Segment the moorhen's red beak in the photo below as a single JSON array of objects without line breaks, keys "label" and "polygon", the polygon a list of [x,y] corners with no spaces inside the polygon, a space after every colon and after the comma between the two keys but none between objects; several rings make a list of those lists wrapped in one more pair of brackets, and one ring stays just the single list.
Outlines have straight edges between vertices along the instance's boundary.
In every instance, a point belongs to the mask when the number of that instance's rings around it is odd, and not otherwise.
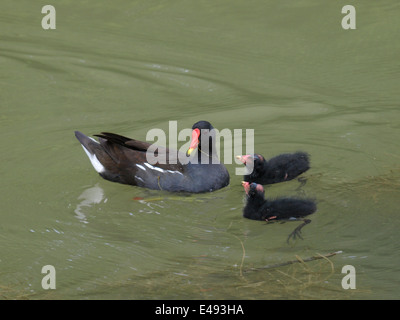
[{"label": "moorhen's red beak", "polygon": [[189,155],[197,148],[199,143],[200,129],[197,128],[193,130],[192,133],[191,143],[189,148],[186,153],[187,156],[191,156]]},{"label": "moorhen's red beak", "polygon": [[241,181],[243,182],[241,183],[244,188],[244,189],[246,193],[247,195],[250,188],[250,183],[245,181]]},{"label": "moorhen's red beak", "polygon": [[239,155],[235,157],[240,160],[245,166],[247,162],[249,162],[252,157],[251,155]]}]

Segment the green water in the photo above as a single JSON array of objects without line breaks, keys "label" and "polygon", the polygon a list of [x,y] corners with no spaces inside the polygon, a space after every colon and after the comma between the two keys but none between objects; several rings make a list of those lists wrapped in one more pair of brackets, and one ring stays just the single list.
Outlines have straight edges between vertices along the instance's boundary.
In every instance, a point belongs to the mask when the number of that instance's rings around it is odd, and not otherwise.
[{"label": "green water", "polygon": [[[395,1],[269,1],[265,0],[243,1],[58,1],[53,3],[56,10],[56,30],[44,30],[41,25],[43,1],[1,1],[0,8],[0,138],[1,142],[0,299],[396,299],[400,298],[399,271],[400,106],[399,55],[400,5]],[[303,176],[308,180],[303,187],[297,180],[266,187],[267,196],[303,196],[317,198],[318,210],[303,231],[304,239],[287,245],[286,238],[297,223],[267,224],[242,218],[244,195],[240,176],[234,176],[236,165],[227,166],[232,178],[230,186],[210,194],[183,196],[112,183],[99,178],[73,134],[78,129],[89,136],[106,130],[143,140],[151,128],[168,129],[168,121],[176,120],[181,130],[202,119],[210,120],[217,129],[255,129],[255,150],[267,157],[303,149],[311,154],[312,168]],[[337,251],[343,252],[327,259],[256,271],[250,269]],[[357,30],[344,30],[341,25],[343,5],[352,4],[356,7]],[[56,272],[56,290],[44,290],[41,284],[44,265],[54,265]],[[356,289],[342,289],[343,265],[353,265],[356,271]],[[138,201],[137,196],[152,201]]]}]

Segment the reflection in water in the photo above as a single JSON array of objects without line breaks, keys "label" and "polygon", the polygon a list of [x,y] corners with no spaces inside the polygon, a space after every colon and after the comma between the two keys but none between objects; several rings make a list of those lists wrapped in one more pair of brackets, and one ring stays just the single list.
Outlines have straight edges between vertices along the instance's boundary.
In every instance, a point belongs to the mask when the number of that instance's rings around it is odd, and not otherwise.
[{"label": "reflection in water", "polygon": [[[150,200],[138,200],[138,202],[145,205],[149,208],[150,208],[150,211],[144,209],[140,209],[139,212],[140,213],[151,213],[162,214],[153,207],[165,208],[160,204],[156,203],[152,203],[148,201]],[[150,201],[152,201],[151,198]]]},{"label": "reflection in water", "polygon": [[[78,198],[78,200],[82,199],[83,200],[79,203],[74,211],[76,215],[76,217],[85,223],[88,223],[85,213],[82,210],[83,207],[90,207],[94,204],[98,204],[103,200],[104,196],[104,190],[96,184],[95,186],[87,189],[83,191],[81,195]],[[103,202],[106,203],[108,199],[106,197]]]}]

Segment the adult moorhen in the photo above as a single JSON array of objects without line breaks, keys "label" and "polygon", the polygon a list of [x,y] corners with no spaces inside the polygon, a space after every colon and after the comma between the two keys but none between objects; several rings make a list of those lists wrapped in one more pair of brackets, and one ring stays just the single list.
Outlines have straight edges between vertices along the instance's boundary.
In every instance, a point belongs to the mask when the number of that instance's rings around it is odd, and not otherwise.
[{"label": "adult moorhen", "polygon": [[256,220],[263,220],[268,222],[279,221],[286,221],[299,220],[304,221],[288,236],[287,243],[291,238],[295,239],[297,237],[301,238],[301,229],[307,224],[311,222],[311,220],[303,218],[315,212],[317,208],[315,202],[308,199],[286,198],[280,198],[273,200],[266,200],[264,194],[264,189],[262,185],[243,181],[242,184],[246,193],[246,204],[243,210],[243,216],[246,218]]},{"label": "adult moorhen", "polygon": [[[195,193],[215,191],[228,185],[230,177],[226,167],[219,160],[216,154],[215,141],[215,131],[210,123],[206,121],[199,121],[193,125],[191,142],[187,154],[152,145],[148,143],[132,139],[116,134],[104,132],[95,136],[99,137],[99,142],[78,131],[74,133],[89,158],[95,170],[105,179],[115,182],[153,189],[164,190],[175,192],[188,192]],[[153,155],[164,155],[164,161],[160,161],[150,164],[146,155],[147,150],[153,150]]]},{"label": "adult moorhen", "polygon": [[244,181],[253,182],[264,185],[277,183],[291,180],[295,178],[306,171],[310,168],[309,157],[307,153],[301,151],[292,154],[288,153],[282,154],[267,160],[260,154],[237,156],[248,169],[250,170],[253,164],[253,169],[251,173],[244,176]]}]

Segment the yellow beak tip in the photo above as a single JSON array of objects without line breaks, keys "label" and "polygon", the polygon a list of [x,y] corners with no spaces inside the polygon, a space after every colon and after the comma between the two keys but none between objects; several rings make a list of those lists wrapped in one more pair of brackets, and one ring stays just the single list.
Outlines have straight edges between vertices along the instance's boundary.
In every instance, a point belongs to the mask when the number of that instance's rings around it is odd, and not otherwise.
[{"label": "yellow beak tip", "polygon": [[189,148],[186,153],[187,156],[191,156],[190,155],[193,151],[194,149],[193,148]]}]

